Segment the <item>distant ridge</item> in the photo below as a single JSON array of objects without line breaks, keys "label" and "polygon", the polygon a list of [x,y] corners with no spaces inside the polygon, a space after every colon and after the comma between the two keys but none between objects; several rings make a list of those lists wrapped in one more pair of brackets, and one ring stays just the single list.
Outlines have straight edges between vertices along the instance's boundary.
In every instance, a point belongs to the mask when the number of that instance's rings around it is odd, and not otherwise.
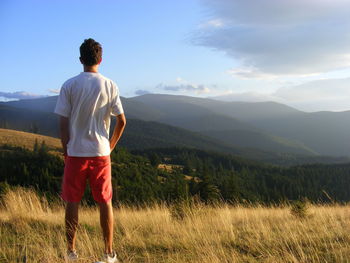
[{"label": "distant ridge", "polygon": [[[124,138],[126,147],[138,147],[153,146],[149,142],[161,147],[174,146],[174,140],[178,144],[224,152],[228,150],[247,158],[271,161],[273,159],[279,160],[287,158],[291,160],[297,155],[297,159],[308,157],[332,156],[336,157],[350,156],[350,111],[344,112],[328,112],[306,113],[278,103],[270,102],[249,103],[241,102],[222,102],[211,99],[207,99],[185,96],[178,96],[159,94],[149,94],[131,98],[121,98],[129,123],[128,133],[134,137]],[[44,98],[0,103],[0,127],[6,127],[19,130],[33,131],[40,122],[39,133],[58,137],[58,127],[57,116],[52,113],[58,96]],[[169,129],[162,125],[170,125]],[[169,130],[177,130],[173,134]]]},{"label": "distant ridge", "polygon": [[[180,96],[157,94],[148,94],[132,98],[121,98],[128,119],[132,118],[147,121],[153,121],[196,132],[211,138],[218,145],[224,145],[225,147],[244,148],[255,148],[261,152],[293,153],[304,155],[312,155],[316,152],[297,141],[267,134],[262,130],[255,127],[249,123],[231,116],[228,110],[225,115],[220,112],[225,110],[219,107],[226,107],[227,103],[223,103],[213,100],[184,96]],[[10,102],[3,104],[8,106],[49,112],[53,112],[57,96],[44,98],[25,100]],[[154,135],[152,140],[159,145],[162,138]],[[54,131],[46,131],[45,135],[58,136]],[[173,145],[172,141],[169,137],[168,145]],[[217,151],[219,147],[211,147]],[[194,143],[187,142],[188,146]],[[259,142],[254,145],[250,142]],[[145,143],[150,142],[150,137]],[[165,144],[164,138],[161,145]],[[135,133],[134,136],[141,136]],[[263,112],[260,108],[258,112]],[[224,132],[226,136],[222,136]]]},{"label": "distant ridge", "polygon": [[[125,131],[118,145],[127,148],[131,150],[136,149],[143,149],[167,147],[184,147],[223,152],[239,155],[248,156],[252,157],[261,155],[270,157],[271,153],[267,153],[256,150],[255,152],[251,150],[247,151],[243,148],[234,147],[203,135],[180,128],[160,123],[145,121],[134,119],[128,119],[128,124]],[[38,133],[58,138],[58,116],[52,113],[40,111],[17,108],[10,106],[0,104],[0,124],[7,127],[5,128],[31,132],[36,129]]]},{"label": "distant ridge", "polygon": [[162,101],[165,101],[169,103],[187,103],[202,107],[212,111],[218,114],[226,115],[244,121],[248,119],[273,118],[294,114],[299,114],[304,112],[289,106],[276,102],[271,101],[259,102],[226,101],[217,100],[213,98],[200,98],[196,97],[175,95],[161,94],[147,94],[130,98],[128,100],[136,100],[142,102],[146,104],[156,104]]},{"label": "distant ridge", "polygon": [[[271,135],[274,138],[278,137],[294,144],[299,144],[304,146],[321,155],[344,156],[350,156],[350,111],[338,112],[329,112],[325,111],[321,112],[307,113],[279,103],[273,102],[225,102],[212,99],[195,98],[184,96],[177,96],[157,94],[148,94],[131,98],[158,109],[164,106],[173,107],[178,104],[187,104],[187,108],[197,106],[212,113],[229,117],[239,121],[247,126],[254,127],[256,131]],[[222,126],[216,125],[215,130],[220,131],[216,134],[212,133],[212,137],[218,138],[222,132],[235,129],[227,129],[225,122]],[[263,144],[267,146],[266,150],[272,151],[276,142],[271,141],[271,148],[266,140]],[[247,130],[241,126],[237,125],[237,130]],[[208,135],[207,131],[202,132]],[[252,137],[252,141],[256,138]],[[231,141],[232,145],[235,142]]]}]

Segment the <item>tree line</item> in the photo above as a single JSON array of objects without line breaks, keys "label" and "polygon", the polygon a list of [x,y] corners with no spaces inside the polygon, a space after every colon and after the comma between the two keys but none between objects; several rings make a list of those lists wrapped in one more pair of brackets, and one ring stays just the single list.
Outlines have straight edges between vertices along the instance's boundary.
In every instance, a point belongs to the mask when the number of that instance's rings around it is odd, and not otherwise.
[{"label": "tree line", "polygon": [[[162,202],[171,203],[186,200],[199,200],[206,203],[217,202],[239,203],[256,202],[267,204],[286,202],[308,198],[311,202],[350,202],[350,193],[348,189],[350,182],[350,164],[335,164],[331,165],[319,164],[313,164],[286,168],[277,166],[269,165],[243,159],[232,155],[194,149],[173,147],[175,148],[163,148],[131,152],[124,148],[119,148],[112,152],[111,156],[112,164],[112,180],[114,191],[114,199],[115,204],[125,203],[135,205],[149,204],[155,202]],[[63,158],[49,153],[49,149],[43,141],[40,145],[37,141],[34,150],[6,145],[0,146],[0,193],[13,186],[31,187],[51,200],[59,198],[64,165]],[[87,187],[84,199],[88,204],[94,203]],[[168,169],[163,169],[163,165],[167,165]]]}]

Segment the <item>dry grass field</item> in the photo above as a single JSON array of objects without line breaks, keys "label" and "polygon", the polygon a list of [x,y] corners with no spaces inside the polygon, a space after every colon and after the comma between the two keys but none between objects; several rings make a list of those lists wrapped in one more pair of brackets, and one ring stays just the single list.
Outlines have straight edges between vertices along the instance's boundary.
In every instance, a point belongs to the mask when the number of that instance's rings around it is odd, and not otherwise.
[{"label": "dry grass field", "polygon": [[[181,219],[174,217],[174,208],[157,205],[152,207],[139,209],[123,207],[115,209],[115,247],[122,262],[173,263],[189,262],[202,263],[261,262],[280,263],[293,262],[350,262],[350,208],[346,206],[310,206],[308,218],[299,219],[291,215],[289,207],[254,207],[230,206],[212,207],[197,205],[191,209],[184,207],[185,217]],[[65,252],[64,229],[63,221],[64,213],[62,204],[49,204],[30,191],[20,189],[6,193],[2,198],[2,206],[0,210],[0,262],[38,262],[42,263],[63,262],[62,256]],[[95,262],[103,251],[97,209],[84,207],[80,210],[80,228],[78,234],[78,249],[81,255],[81,262]]]},{"label": "dry grass field", "polygon": [[26,132],[0,128],[0,145],[2,144],[6,144],[10,145],[23,147],[32,150],[36,140],[38,141],[39,145],[44,141],[46,142],[45,143],[50,149],[52,153],[58,152],[61,148],[61,143],[59,139],[47,136],[36,134]]}]

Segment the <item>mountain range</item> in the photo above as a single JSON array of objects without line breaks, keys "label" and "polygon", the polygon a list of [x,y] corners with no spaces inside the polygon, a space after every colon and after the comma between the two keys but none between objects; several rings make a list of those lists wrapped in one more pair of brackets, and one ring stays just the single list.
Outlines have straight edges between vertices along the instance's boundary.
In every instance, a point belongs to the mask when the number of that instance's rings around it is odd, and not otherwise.
[{"label": "mountain range", "polygon": [[[252,159],[278,163],[284,160],[299,162],[324,162],[327,158],[330,162],[347,161],[347,158],[337,158],[341,156],[350,156],[350,112],[326,112],[306,113],[282,104],[271,102],[230,102],[204,98],[158,94],[148,94],[130,98],[121,98],[128,121],[127,128],[120,143],[131,149],[141,149],[155,147],[166,147],[171,146],[190,147],[230,153]],[[0,103],[0,127],[36,132],[46,135],[58,137],[57,117],[53,112],[57,100],[57,96],[43,98],[5,102]]]},{"label": "mountain range", "polygon": [[[204,133],[213,137],[222,139],[236,145],[242,146],[242,142],[247,141],[246,147],[250,147],[249,142],[254,141],[260,137],[263,142],[259,148],[259,143],[253,143],[256,147],[264,150],[285,152],[339,156],[350,156],[350,111],[338,112],[321,112],[309,113],[303,112],[285,105],[273,102],[230,102],[181,96],[153,94],[149,94],[132,98],[129,100],[136,100],[154,109],[167,112],[167,116],[160,117],[157,121],[159,121]],[[193,117],[189,123],[182,120],[181,122],[176,119],[176,105],[187,111],[195,111],[197,115],[189,113]],[[201,118],[206,120],[206,126],[197,123]],[[276,149],[276,143],[281,147]],[[221,119],[215,117],[220,115]],[[198,113],[201,108],[201,114]],[[171,109],[166,111],[166,108]]]}]

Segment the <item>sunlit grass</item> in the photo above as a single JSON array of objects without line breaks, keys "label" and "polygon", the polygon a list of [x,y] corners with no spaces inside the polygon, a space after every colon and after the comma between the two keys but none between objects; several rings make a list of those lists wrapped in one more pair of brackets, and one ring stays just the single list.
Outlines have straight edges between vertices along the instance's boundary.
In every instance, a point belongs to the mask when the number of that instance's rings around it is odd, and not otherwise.
[{"label": "sunlit grass", "polygon": [[[350,262],[350,209],[346,206],[310,206],[308,218],[299,219],[290,213],[290,206],[269,208],[260,206],[252,207],[234,206],[209,207],[202,205],[197,205],[191,209],[185,209],[185,216],[182,220],[173,216],[172,208],[161,205],[154,206],[140,209],[125,207],[115,208],[115,248],[123,262],[147,262],[151,263],[168,262],[208,262],[212,263],[235,262]],[[46,201],[39,199],[33,191],[19,190],[8,192],[3,198],[3,206],[0,211],[0,262],[64,262],[62,258],[65,250],[64,223],[63,225],[64,211],[62,204],[49,205]],[[99,259],[103,249],[97,208],[85,208],[80,209],[80,228],[78,234],[78,250],[82,258],[81,262],[92,262]]]},{"label": "sunlit grass", "polygon": [[4,129],[0,128],[0,144],[5,144],[9,145],[22,147],[31,150],[33,150],[36,139],[39,145],[44,141],[46,145],[50,148],[50,153],[57,154],[61,151],[61,143],[59,139],[48,136],[41,135],[27,132],[19,131],[8,129]]}]

